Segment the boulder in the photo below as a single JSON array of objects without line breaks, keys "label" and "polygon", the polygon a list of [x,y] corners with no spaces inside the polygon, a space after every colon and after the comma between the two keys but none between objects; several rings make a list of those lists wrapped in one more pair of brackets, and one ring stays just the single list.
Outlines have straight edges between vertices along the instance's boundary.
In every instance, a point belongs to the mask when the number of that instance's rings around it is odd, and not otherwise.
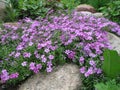
[{"label": "boulder", "polygon": [[1,21],[4,17],[5,4],[3,1],[4,0],[0,0],[0,19]]},{"label": "boulder", "polygon": [[120,55],[120,37],[117,36],[111,33],[108,33],[108,37],[111,47],[112,45],[113,50],[116,50]]},{"label": "boulder", "polygon": [[34,75],[27,80],[26,82],[21,85],[20,86],[18,90],[80,90],[81,82],[80,76],[79,67],[73,64],[66,64],[62,66],[58,66],[55,70],[54,68],[53,72],[46,74],[41,73]]},{"label": "boulder", "polygon": [[96,11],[95,8],[90,5],[84,4],[82,4],[78,6],[77,5],[76,10],[77,12],[86,11],[93,13],[97,12]]}]

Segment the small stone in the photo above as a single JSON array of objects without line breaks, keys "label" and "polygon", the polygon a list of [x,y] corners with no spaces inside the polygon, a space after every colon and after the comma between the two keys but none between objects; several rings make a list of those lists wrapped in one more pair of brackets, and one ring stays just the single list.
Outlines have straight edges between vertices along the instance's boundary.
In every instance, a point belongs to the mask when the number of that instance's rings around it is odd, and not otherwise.
[{"label": "small stone", "polygon": [[16,22],[7,22],[9,23],[5,23],[3,24],[8,25],[18,27],[20,25]]},{"label": "small stone", "polygon": [[120,55],[120,37],[117,36],[111,33],[108,33],[108,37],[111,47],[112,45],[113,50],[116,50]]},{"label": "small stone", "polygon": [[96,11],[95,8],[90,5],[84,4],[82,4],[78,6],[77,5],[76,10],[77,12],[86,11],[93,13],[97,12]]},{"label": "small stone", "polygon": [[80,90],[81,82],[79,68],[77,65],[71,64],[66,64],[62,66],[58,66],[56,69],[55,68],[53,72],[46,74],[41,73],[34,75],[27,80],[27,81],[20,86],[18,90]]},{"label": "small stone", "polygon": [[94,13],[93,16],[98,17],[103,17],[103,13],[101,13],[97,12],[99,13]]},{"label": "small stone", "polygon": [[92,16],[94,15],[90,12],[86,11],[80,11],[82,12],[77,12],[77,15],[84,16]]}]

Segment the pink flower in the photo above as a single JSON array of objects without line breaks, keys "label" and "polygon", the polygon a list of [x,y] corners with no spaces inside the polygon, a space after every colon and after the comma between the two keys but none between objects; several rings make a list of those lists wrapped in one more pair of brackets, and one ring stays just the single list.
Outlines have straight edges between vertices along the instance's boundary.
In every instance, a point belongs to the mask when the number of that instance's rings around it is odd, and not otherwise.
[{"label": "pink flower", "polygon": [[102,72],[103,71],[99,68],[98,70],[97,68],[97,74],[101,74]]},{"label": "pink flower", "polygon": [[17,58],[22,54],[19,52],[17,52],[14,57]]},{"label": "pink flower", "polygon": [[51,61],[52,59],[53,61],[54,57],[53,55],[49,55],[48,57]]},{"label": "pink flower", "polygon": [[5,68],[3,71],[2,69],[2,72],[0,76],[2,84],[3,83],[5,83],[8,79],[9,81],[10,76],[9,78],[9,74]]},{"label": "pink flower", "polygon": [[85,73],[86,69],[87,68],[83,67],[81,69],[80,67],[80,72],[83,73]]},{"label": "pink flower", "polygon": [[47,67],[47,69],[46,69],[49,74],[50,71],[51,73],[53,69],[52,68],[52,67]]},{"label": "pink flower", "polygon": [[96,64],[94,60],[90,60],[89,63],[91,66],[95,66]]},{"label": "pink flower", "polygon": [[20,73],[14,73],[9,76],[10,78],[11,79],[18,78],[19,74]]},{"label": "pink flower", "polygon": [[41,69],[42,67],[42,65],[41,64],[37,64],[36,67],[37,69]]},{"label": "pink flower", "polygon": [[18,45],[16,49],[17,50],[22,50],[24,47],[22,45]]},{"label": "pink flower", "polygon": [[33,44],[33,42],[29,42],[29,46],[32,46]]},{"label": "pink flower", "polygon": [[30,58],[31,54],[32,53],[24,52],[23,55],[24,58]]},{"label": "pink flower", "polygon": [[44,51],[47,53],[51,52],[50,51],[47,47]]},{"label": "pink flower", "polygon": [[42,62],[44,62],[44,63],[48,60],[45,58],[46,57],[42,58]]},{"label": "pink flower", "polygon": [[31,62],[29,66],[30,68],[30,70],[34,70],[35,68],[35,63],[33,62]]},{"label": "pink flower", "polygon": [[82,64],[84,63],[84,57],[82,55],[79,60],[79,63]]},{"label": "pink flower", "polygon": [[27,62],[25,61],[21,63],[22,66],[26,66],[27,64]]},{"label": "pink flower", "polygon": [[84,77],[88,77],[90,75],[87,71],[84,75],[86,76]]}]

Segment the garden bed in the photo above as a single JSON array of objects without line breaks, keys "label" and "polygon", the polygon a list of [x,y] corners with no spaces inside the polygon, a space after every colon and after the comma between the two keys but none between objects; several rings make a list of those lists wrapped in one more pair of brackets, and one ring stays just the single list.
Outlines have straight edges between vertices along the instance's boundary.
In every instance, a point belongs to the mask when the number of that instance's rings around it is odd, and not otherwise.
[{"label": "garden bed", "polygon": [[[12,89],[16,89],[18,86],[13,87],[11,86],[18,85],[18,83],[23,81],[31,75],[36,74],[40,72],[44,72],[51,73],[55,67],[59,65],[63,65],[66,63],[73,63],[79,66],[79,71],[82,75],[81,79],[83,84],[81,87],[82,90],[91,90],[95,89],[95,85],[102,85],[98,83],[103,81],[103,84],[111,83],[110,84],[112,87],[111,82],[117,86],[114,88],[119,88],[119,81],[120,83],[119,74],[120,70],[118,64],[119,60],[119,56],[117,52],[112,50],[108,32],[113,33],[120,37],[120,27],[119,23],[116,18],[119,18],[115,14],[115,19],[111,21],[103,17],[97,17],[92,14],[88,15],[80,12],[72,11],[72,10],[78,3],[73,0],[74,4],[69,2],[65,6],[66,1],[62,0],[58,2],[41,1],[26,1],[22,2],[13,3],[12,9],[9,5],[5,8],[10,8],[10,11],[6,12],[13,13],[9,15],[15,15],[14,17],[10,16],[6,17],[5,21],[17,21],[17,23],[5,23],[1,25],[0,38],[0,68],[0,82],[2,86],[6,85],[12,87],[6,90]],[[15,10],[15,12],[11,12],[11,10]],[[112,62],[115,58],[116,62]],[[118,23],[112,22],[115,20]],[[59,13],[56,13],[58,9]],[[25,4],[21,6],[24,2]],[[119,40],[117,39],[116,43]],[[65,14],[65,10],[67,11]],[[38,8],[43,7],[40,9]],[[62,2],[62,4],[59,3]],[[115,4],[117,3],[112,3]]]}]

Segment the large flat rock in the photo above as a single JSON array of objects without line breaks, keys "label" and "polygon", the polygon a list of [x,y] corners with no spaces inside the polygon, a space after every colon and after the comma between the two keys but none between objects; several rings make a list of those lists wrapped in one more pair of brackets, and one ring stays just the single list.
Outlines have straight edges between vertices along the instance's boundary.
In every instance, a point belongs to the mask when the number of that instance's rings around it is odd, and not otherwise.
[{"label": "large flat rock", "polygon": [[111,33],[108,33],[108,37],[110,44],[114,50],[116,50],[120,55],[120,37],[117,36]]},{"label": "large flat rock", "polygon": [[80,81],[80,76],[79,67],[75,65],[71,64],[66,64],[62,66],[58,66],[52,73],[46,74],[39,73],[39,74],[34,75],[28,79],[25,83],[22,84],[18,90],[80,90],[81,80]]}]

